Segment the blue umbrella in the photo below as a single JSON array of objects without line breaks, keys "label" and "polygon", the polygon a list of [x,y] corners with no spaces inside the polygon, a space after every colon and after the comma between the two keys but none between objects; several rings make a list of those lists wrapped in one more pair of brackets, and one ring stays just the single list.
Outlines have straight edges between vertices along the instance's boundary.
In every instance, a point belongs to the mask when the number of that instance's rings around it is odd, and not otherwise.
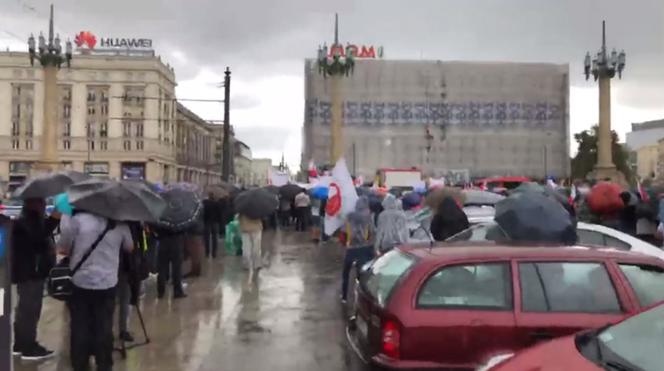
[{"label": "blue umbrella", "polygon": [[323,200],[328,198],[329,187],[319,186],[312,189],[311,192],[312,197]]},{"label": "blue umbrella", "polygon": [[57,211],[63,214],[72,216],[73,212],[73,208],[69,202],[69,198],[67,194],[68,193],[63,193],[56,195],[54,198],[54,206]]}]

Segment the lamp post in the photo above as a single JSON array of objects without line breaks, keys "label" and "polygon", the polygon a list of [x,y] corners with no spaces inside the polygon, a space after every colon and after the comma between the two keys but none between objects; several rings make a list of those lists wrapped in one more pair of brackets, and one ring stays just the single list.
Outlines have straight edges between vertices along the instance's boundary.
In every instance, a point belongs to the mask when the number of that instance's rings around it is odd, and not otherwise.
[{"label": "lamp post", "polygon": [[598,149],[598,160],[593,175],[595,179],[602,180],[608,178],[615,181],[624,181],[624,177],[617,170],[612,159],[611,111],[610,90],[610,81],[617,75],[620,79],[625,66],[626,56],[624,50],[619,53],[615,49],[609,54],[606,44],[606,39],[605,20],[602,23],[602,44],[601,48],[594,57],[587,53],[584,62],[584,72],[587,80],[593,75],[595,81],[599,81],[599,112]]},{"label": "lamp post", "polygon": [[63,54],[61,39],[58,34],[54,36],[54,25],[53,6],[51,3],[50,12],[48,40],[47,41],[41,32],[38,38],[38,45],[36,45],[35,37],[31,35],[28,40],[28,45],[30,62],[33,66],[36,58],[41,65],[44,73],[44,101],[42,131],[40,143],[40,157],[34,168],[39,172],[48,172],[54,170],[58,167],[57,140],[57,71],[61,66],[65,62],[69,68],[72,57],[72,42],[67,40]]},{"label": "lamp post", "polygon": [[342,157],[344,153],[343,132],[343,103],[340,88],[341,80],[344,76],[348,76],[354,72],[355,58],[353,49],[347,45],[346,49],[339,41],[338,32],[338,15],[335,13],[335,19],[334,42],[329,49],[326,44],[318,47],[318,56],[317,60],[319,73],[330,80],[331,112],[331,147],[330,160],[332,164],[336,164],[337,160]]}]

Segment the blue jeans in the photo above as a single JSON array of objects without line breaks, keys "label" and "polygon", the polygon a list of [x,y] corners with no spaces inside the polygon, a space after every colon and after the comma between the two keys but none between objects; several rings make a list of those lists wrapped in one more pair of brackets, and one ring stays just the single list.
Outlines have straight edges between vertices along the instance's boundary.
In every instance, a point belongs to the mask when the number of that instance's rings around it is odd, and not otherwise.
[{"label": "blue jeans", "polygon": [[345,256],[342,277],[342,299],[346,301],[347,295],[350,272],[354,262],[358,271],[366,263],[372,259],[374,254],[372,246],[364,246],[366,247],[347,248]]}]

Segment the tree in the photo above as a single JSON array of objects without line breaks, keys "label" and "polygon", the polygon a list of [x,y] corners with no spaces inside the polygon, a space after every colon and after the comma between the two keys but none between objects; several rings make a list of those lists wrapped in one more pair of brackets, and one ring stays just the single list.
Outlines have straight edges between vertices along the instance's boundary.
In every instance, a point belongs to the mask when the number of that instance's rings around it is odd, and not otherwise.
[{"label": "tree", "polygon": [[[597,138],[598,126],[596,125],[589,129],[573,135],[578,147],[577,155],[572,159],[571,165],[572,169],[572,175],[574,179],[585,179],[588,174],[592,171],[597,163]],[[617,169],[624,174],[629,183],[632,178],[632,172],[629,166],[629,155],[622,145],[618,143],[618,136],[616,132],[612,130],[612,160]]]}]

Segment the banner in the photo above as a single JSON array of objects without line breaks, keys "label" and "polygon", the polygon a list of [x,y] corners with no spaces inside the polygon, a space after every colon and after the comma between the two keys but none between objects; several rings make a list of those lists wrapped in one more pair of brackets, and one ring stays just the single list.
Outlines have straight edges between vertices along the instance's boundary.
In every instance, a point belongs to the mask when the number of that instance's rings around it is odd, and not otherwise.
[{"label": "banner", "polygon": [[270,175],[270,184],[275,186],[280,187],[289,183],[290,178],[288,173],[284,172],[272,171]]},{"label": "banner", "polygon": [[331,235],[344,224],[346,215],[354,211],[358,196],[351,177],[344,159],[340,158],[332,171],[331,180],[329,185],[328,200],[326,206],[326,213],[324,223],[325,234]]}]

